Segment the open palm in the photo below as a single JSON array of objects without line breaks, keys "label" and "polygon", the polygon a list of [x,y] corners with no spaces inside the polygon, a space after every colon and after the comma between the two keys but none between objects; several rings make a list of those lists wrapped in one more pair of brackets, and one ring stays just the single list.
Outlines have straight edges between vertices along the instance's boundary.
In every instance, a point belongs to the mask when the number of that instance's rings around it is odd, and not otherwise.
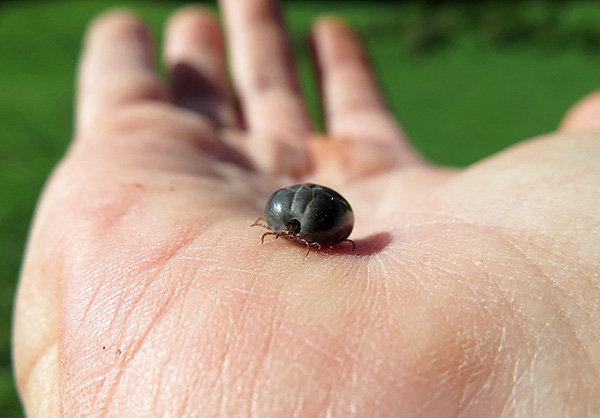
[{"label": "open palm", "polygon": [[[413,151],[383,103],[358,41],[343,23],[330,17],[315,25],[314,40],[328,135],[314,133],[300,93],[289,48],[276,4],[267,0],[223,0],[235,91],[229,88],[222,35],[216,19],[203,9],[187,8],[174,15],[168,26],[165,52],[171,76],[169,89],[156,76],[149,32],[135,17],[118,11],[99,18],[90,31],[81,67],[76,139],[48,184],[36,216],[20,282],[15,321],[14,354],[18,384],[29,416],[95,417],[324,416],[592,416],[600,413],[599,272],[600,139],[590,103],[577,108],[559,133],[525,143],[461,172],[429,166]],[[304,256],[304,247],[283,240],[260,242],[261,230],[250,227],[274,189],[308,180],[338,189],[354,207],[356,251],[341,244],[329,254]]]}]

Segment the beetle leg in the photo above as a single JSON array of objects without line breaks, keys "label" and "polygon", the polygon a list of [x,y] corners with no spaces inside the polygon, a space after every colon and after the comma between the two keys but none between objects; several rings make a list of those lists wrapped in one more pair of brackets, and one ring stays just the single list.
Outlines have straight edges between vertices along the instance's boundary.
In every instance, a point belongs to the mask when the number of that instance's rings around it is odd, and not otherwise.
[{"label": "beetle leg", "polygon": [[325,254],[329,254],[333,247],[333,246],[330,245],[326,251],[325,250]]},{"label": "beetle leg", "polygon": [[275,235],[276,240],[280,234],[280,233],[271,232],[267,232],[263,234],[261,238],[261,244],[264,244],[264,240],[265,236],[270,235]]},{"label": "beetle leg", "polygon": [[263,218],[259,217],[252,225],[250,225],[251,227],[256,226],[260,226],[268,229],[268,227],[265,222],[266,222]]},{"label": "beetle leg", "polygon": [[349,242],[351,243],[353,248],[352,249],[353,253],[355,250],[355,243],[354,241],[349,239],[346,239],[342,242]]},{"label": "beetle leg", "polygon": [[315,253],[316,254],[318,254],[320,251],[322,247],[321,246],[321,245],[315,242],[316,243],[312,243],[312,245],[317,247],[317,249]]},{"label": "beetle leg", "polygon": [[297,237],[297,240],[302,243],[306,245],[307,247],[307,248],[306,252],[305,257],[308,257],[310,249],[310,243],[304,239],[299,237]]}]

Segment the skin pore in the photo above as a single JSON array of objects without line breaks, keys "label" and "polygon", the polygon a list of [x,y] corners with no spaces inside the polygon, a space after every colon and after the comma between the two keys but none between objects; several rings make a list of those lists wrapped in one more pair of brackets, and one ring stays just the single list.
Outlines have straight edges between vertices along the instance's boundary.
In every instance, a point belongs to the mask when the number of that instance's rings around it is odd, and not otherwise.
[{"label": "skin pore", "polygon": [[[574,106],[556,132],[524,142],[461,171],[428,165],[414,150],[385,105],[358,40],[346,23],[331,17],[319,19],[314,28],[315,60],[320,73],[327,132],[314,133],[302,99],[277,3],[269,0],[222,0],[226,43],[216,17],[200,7],[180,9],[167,23],[164,57],[172,75],[168,87],[160,80],[153,65],[153,45],[148,29],[138,18],[122,11],[106,13],[90,26],[80,66],[75,136],[67,154],[50,178],[39,203],[23,265],[15,311],[13,349],[17,383],[28,417],[189,417],[268,416],[453,417],[508,416],[531,417],[597,416],[600,412],[600,214],[600,99],[593,94]],[[274,189],[305,181],[330,186],[347,198],[355,212],[354,253],[345,246],[304,258],[305,247],[279,239],[260,244],[261,228],[250,228]],[[226,44],[231,60],[231,86],[225,68]]]}]

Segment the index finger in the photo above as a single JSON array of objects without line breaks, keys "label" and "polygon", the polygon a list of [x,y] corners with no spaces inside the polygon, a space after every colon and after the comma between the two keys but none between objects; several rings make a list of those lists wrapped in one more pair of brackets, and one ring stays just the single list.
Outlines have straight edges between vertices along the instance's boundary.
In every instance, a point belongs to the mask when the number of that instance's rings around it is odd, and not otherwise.
[{"label": "index finger", "polygon": [[76,127],[77,131],[83,131],[89,128],[101,113],[136,101],[147,100],[158,100],[163,101],[167,99],[167,93],[159,78],[154,65],[153,41],[150,31],[142,21],[131,13],[123,11],[113,11],[105,14],[92,23],[86,37],[83,56],[80,63],[78,89]]},{"label": "index finger", "polygon": [[315,26],[313,37],[319,74],[327,132],[335,138],[356,140],[364,143],[379,144],[384,157],[388,158],[393,155],[400,166],[421,162],[421,158],[410,144],[406,136],[387,106],[377,83],[363,47],[354,31],[342,20],[332,17],[324,17]]}]

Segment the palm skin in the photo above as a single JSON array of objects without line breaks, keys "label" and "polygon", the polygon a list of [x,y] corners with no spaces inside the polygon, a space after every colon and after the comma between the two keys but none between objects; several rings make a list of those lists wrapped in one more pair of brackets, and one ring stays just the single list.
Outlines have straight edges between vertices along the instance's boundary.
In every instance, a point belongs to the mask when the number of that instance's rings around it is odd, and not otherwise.
[{"label": "palm skin", "polygon": [[[14,354],[18,385],[29,416],[137,417],[142,416],[382,416],[594,416],[600,412],[599,281],[599,138],[585,116],[589,105],[574,109],[561,132],[524,143],[462,171],[441,169],[421,163],[381,104],[355,39],[342,23],[327,18],[316,29],[317,54],[321,53],[329,136],[312,134],[291,89],[270,99],[250,97],[242,75],[236,77],[247,127],[241,128],[222,88],[218,95],[199,89],[192,97],[178,91],[177,68],[185,60],[217,86],[222,56],[209,64],[193,60],[221,50],[220,38],[214,39],[214,19],[201,10],[186,9],[171,19],[166,56],[174,75],[171,93],[161,88],[148,68],[146,29],[133,17],[120,13],[103,17],[93,27],[82,68],[77,136],[68,154],[49,181],[36,216],[23,268],[15,313]],[[283,240],[260,242],[262,230],[248,227],[259,215],[272,190],[303,180],[329,185],[346,197],[356,211],[355,252],[341,244],[328,255],[304,255],[304,247]],[[113,36],[136,47],[124,64],[101,47],[117,44]],[[231,1],[223,3],[231,25],[243,26],[249,10],[234,13]],[[339,98],[350,79],[365,87],[357,97]],[[253,1],[264,8],[268,23],[280,26],[271,2]],[[110,62],[118,76],[92,73],[101,62]],[[198,56],[184,40],[207,47]],[[123,90],[124,73],[136,81]],[[240,36],[229,28],[234,48]]]}]

